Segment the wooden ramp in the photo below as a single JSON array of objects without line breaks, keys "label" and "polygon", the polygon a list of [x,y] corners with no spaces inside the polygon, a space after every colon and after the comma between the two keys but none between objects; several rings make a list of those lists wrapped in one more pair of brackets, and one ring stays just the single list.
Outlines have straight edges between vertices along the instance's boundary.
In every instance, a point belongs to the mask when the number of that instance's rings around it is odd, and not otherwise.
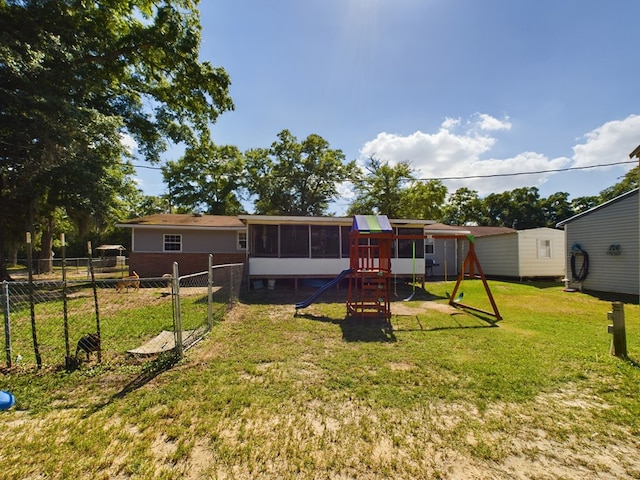
[{"label": "wooden ramp", "polygon": [[[131,350],[127,350],[127,353],[138,355],[153,355],[173,350],[175,347],[175,335],[173,331],[167,331],[165,330],[139,347]],[[187,330],[182,332],[182,339],[192,339],[198,330]]]}]

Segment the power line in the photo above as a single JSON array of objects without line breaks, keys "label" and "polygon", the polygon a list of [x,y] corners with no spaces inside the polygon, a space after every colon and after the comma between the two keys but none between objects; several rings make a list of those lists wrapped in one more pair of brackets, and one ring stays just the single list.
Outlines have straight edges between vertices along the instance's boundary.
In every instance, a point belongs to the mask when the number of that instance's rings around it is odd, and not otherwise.
[{"label": "power line", "polygon": [[529,175],[551,173],[555,173],[571,171],[591,169],[625,164],[638,163],[634,160],[629,161],[623,161],[605,164],[601,164],[579,167],[570,167],[559,169],[540,170],[536,171],[495,174],[479,175],[457,176],[448,177],[426,178],[421,178],[416,180],[422,181],[437,180],[461,180],[485,178],[506,177],[525,175]]},{"label": "power line", "polygon": [[[420,178],[415,180],[421,181],[440,180],[462,180],[487,178],[508,177],[524,175],[533,175],[551,173],[559,173],[563,172],[583,170],[613,166],[638,163],[634,160],[629,160],[627,161],[623,161],[605,164],[600,164],[578,167],[570,167],[558,169],[539,170],[535,171],[506,173],[496,174],[476,175],[458,176],[442,177]],[[142,168],[154,170],[162,170],[162,167],[158,167],[136,164],[131,165],[137,168]]]}]

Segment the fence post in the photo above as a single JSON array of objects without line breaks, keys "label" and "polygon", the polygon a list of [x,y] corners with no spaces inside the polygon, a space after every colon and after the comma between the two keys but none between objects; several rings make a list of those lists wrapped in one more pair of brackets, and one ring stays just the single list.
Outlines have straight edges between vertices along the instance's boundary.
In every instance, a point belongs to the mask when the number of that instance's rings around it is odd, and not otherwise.
[{"label": "fence post", "polygon": [[31,242],[32,238],[30,232],[26,232],[27,253],[28,261],[28,273],[29,297],[31,321],[32,339],[37,368],[39,369],[42,367],[42,363],[37,336],[35,313],[34,287],[33,283],[32,248]]},{"label": "fence post", "polygon": [[235,279],[234,272],[236,267],[233,265],[229,267],[230,271],[229,277],[230,289],[230,303],[234,305],[237,301],[236,291],[235,286]]},{"label": "fence post", "polygon": [[174,261],[172,273],[173,277],[173,281],[174,311],[174,332],[176,353],[180,359],[184,356],[182,340],[182,325],[180,299],[179,283],[179,276],[178,263]]},{"label": "fence post", "polygon": [[213,254],[209,254],[208,261],[208,305],[207,320],[208,328],[210,331],[213,327]]},{"label": "fence post", "polygon": [[70,347],[68,317],[68,298],[66,272],[66,255],[65,234],[61,232],[60,240],[61,238],[62,262],[62,283],[63,305],[63,322],[65,346],[65,364],[66,368],[70,368],[72,364],[70,349]]},{"label": "fence post", "polygon": [[2,290],[4,321],[5,342],[6,356],[6,363],[8,368],[12,368],[12,353],[11,340],[10,317],[9,289],[8,283],[6,280],[2,282]]},{"label": "fence post", "polygon": [[91,281],[93,292],[95,313],[96,325],[96,333],[100,341],[98,342],[97,357],[98,363],[101,363],[102,357],[102,348],[101,329],[99,311],[99,305],[97,291],[97,287],[95,279],[95,274],[93,266],[92,255],[92,248],[91,241],[87,241],[88,253],[88,263]]},{"label": "fence post", "polygon": [[608,331],[612,336],[611,348],[610,350],[611,354],[620,357],[627,357],[626,331],[625,329],[624,306],[623,302],[612,302],[612,311],[607,313],[607,318],[613,322],[613,324],[608,326]]}]

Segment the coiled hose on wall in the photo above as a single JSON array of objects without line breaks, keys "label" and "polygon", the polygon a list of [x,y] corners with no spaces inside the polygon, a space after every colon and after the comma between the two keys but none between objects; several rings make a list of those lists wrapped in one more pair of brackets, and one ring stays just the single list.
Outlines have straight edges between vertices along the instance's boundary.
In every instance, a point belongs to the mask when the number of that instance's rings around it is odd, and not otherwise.
[{"label": "coiled hose on wall", "polygon": [[[581,248],[579,244],[573,244],[571,251],[571,257],[570,261],[572,277],[574,281],[579,282],[583,282],[588,275],[589,271],[589,256],[587,252]],[[582,262],[579,271],[576,271],[576,258],[581,256]]]}]

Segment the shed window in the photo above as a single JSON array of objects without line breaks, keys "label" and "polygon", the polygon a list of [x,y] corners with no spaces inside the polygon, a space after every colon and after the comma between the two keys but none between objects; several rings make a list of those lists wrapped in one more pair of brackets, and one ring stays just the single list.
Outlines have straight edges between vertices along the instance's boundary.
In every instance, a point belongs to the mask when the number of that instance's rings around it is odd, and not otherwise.
[{"label": "shed window", "polygon": [[182,235],[178,234],[164,234],[164,251],[182,251]]},{"label": "shed window", "polygon": [[547,239],[538,239],[537,242],[538,258],[551,258],[551,240]]}]

